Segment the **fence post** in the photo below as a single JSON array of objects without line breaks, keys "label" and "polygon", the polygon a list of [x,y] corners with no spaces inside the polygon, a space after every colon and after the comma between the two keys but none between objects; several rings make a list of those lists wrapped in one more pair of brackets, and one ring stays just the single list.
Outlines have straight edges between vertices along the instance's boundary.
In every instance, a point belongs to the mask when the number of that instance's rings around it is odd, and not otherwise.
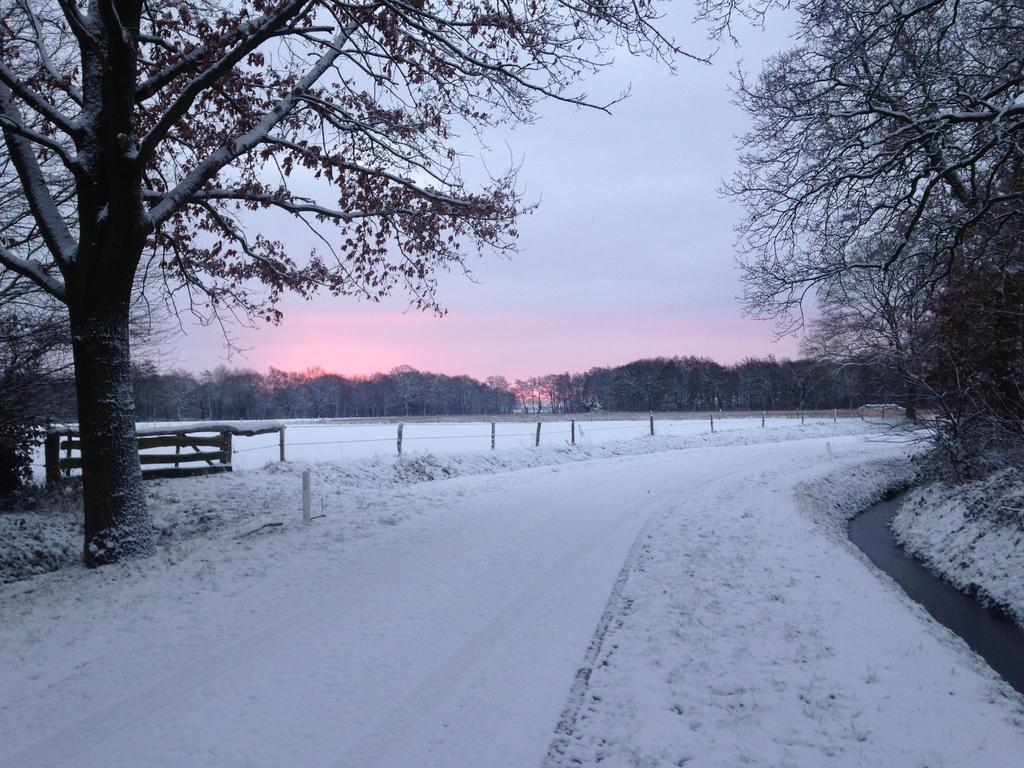
[{"label": "fence post", "polygon": [[[71,454],[72,450],[71,443],[71,435],[68,435],[68,439],[65,443],[65,459],[71,462]],[[65,470],[66,477],[71,477],[71,467]],[[81,433],[78,437],[79,445],[82,441]],[[79,453],[81,453],[82,449],[79,449]]]},{"label": "fence post", "polygon": [[491,449],[494,450],[496,445],[496,424],[492,420],[491,425]]},{"label": "fence post", "polygon": [[837,410],[835,407],[833,410],[833,419],[834,423],[837,423]]},{"label": "fence post", "polygon": [[653,410],[650,413],[650,436],[655,436],[655,430]]},{"label": "fence post", "polygon": [[830,441],[826,441],[826,448],[827,458],[830,463],[833,459],[833,455]]},{"label": "fence post", "polygon": [[[180,456],[181,450],[181,445],[184,441],[185,437],[185,433],[180,433],[176,436],[179,438],[179,442],[175,446],[175,455],[176,457]],[[176,469],[180,467],[180,463],[176,460],[173,465]]]},{"label": "fence post", "polygon": [[801,425],[804,425],[804,417],[805,413],[801,408],[800,415],[801,421]]},{"label": "fence post", "polygon": [[571,444],[575,446],[576,440],[576,428],[575,419],[571,419]]},{"label": "fence post", "polygon": [[226,432],[221,436],[220,459],[220,464],[227,464],[230,468],[231,464],[231,446],[232,438],[230,432]]},{"label": "fence post", "polygon": [[765,426],[765,411],[762,411],[761,426],[763,429]]},{"label": "fence post", "polygon": [[285,433],[285,428],[286,427],[282,426],[279,433],[279,462],[285,462],[286,458],[286,453],[285,448],[286,444]]},{"label": "fence post", "polygon": [[714,426],[714,412],[710,412],[710,422],[711,430],[712,434],[715,431]]},{"label": "fence post", "polygon": [[538,421],[537,426],[536,432],[535,447],[539,447],[540,443],[541,430],[541,426],[542,422]]},{"label": "fence post", "polygon": [[305,469],[302,475],[302,506],[303,522],[308,525],[311,521],[311,473],[309,469]]},{"label": "fence post", "polygon": [[45,440],[44,457],[46,480],[46,485],[54,485],[60,481],[60,434],[56,432],[47,433]]},{"label": "fence post", "polygon": [[402,453],[403,432],[404,424],[399,422],[397,430],[397,452],[400,457]]}]

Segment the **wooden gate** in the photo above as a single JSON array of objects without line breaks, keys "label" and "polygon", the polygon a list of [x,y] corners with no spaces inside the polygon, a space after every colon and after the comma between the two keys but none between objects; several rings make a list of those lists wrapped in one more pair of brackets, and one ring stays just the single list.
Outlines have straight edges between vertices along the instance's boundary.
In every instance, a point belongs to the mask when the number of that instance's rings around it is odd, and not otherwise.
[{"label": "wooden gate", "polygon": [[[273,422],[261,422],[251,426],[226,423],[204,423],[186,424],[163,427],[141,427],[137,429],[139,457],[143,478],[181,477],[232,471],[232,436],[253,436],[262,434],[279,433],[280,461],[285,459],[285,425]],[[78,430],[73,428],[48,431],[45,443],[45,466],[47,484],[52,483],[82,467],[81,442]],[[161,448],[173,448],[174,452],[151,452]]]}]

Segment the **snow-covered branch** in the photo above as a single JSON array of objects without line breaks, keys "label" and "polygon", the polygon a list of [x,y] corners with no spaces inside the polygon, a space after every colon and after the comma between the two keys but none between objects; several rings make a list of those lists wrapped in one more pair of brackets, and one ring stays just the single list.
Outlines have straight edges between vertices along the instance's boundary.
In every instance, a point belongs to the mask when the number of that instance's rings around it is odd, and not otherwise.
[{"label": "snow-covered branch", "polygon": [[[281,28],[308,8],[309,0],[292,0],[276,12],[246,26],[235,33],[239,41],[192,78],[180,91],[153,127],[141,140],[139,151],[140,161],[145,163],[152,154],[156,146],[179,120],[185,116],[200,94],[217,83],[247,55],[258,48],[271,37],[281,32]],[[176,76],[181,76],[184,70],[179,70]]]},{"label": "snow-covered branch", "polygon": [[738,95],[755,126],[743,139],[741,170],[725,188],[744,202],[748,210],[740,229],[749,310],[773,316],[797,308],[804,295],[850,268],[845,258],[850,248],[864,241],[884,242],[890,251],[878,260],[877,268],[892,268],[928,243],[935,261],[949,269],[965,256],[969,244],[997,221],[1024,221],[1024,191],[1019,180],[1024,138],[1024,68],[1012,30],[1024,25],[1024,8],[1010,0],[990,0],[969,4],[946,0],[911,5],[887,0],[805,0],[797,4],[802,16],[797,46],[768,60],[758,81],[739,80]]},{"label": "snow-covered branch", "polygon": [[26,278],[55,298],[63,301],[65,296],[64,286],[62,282],[45,271],[40,263],[33,260],[19,258],[0,243],[0,264],[18,274]]},{"label": "snow-covered branch", "polygon": [[4,62],[0,59],[0,83],[7,87],[11,93],[22,101],[54,126],[69,136],[74,137],[80,134],[78,125],[20,79]]},{"label": "snow-covered branch", "polygon": [[17,0],[18,5],[28,21],[32,31],[32,39],[39,58],[40,64],[47,75],[51,84],[63,91],[74,103],[80,106],[83,100],[80,90],[74,86],[67,74],[62,74],[55,63],[48,48],[49,44],[43,29],[43,23],[39,16],[34,10],[29,0]]},{"label": "snow-covered branch", "polygon": [[358,27],[360,23],[352,22],[334,37],[334,47],[324,54],[297,83],[292,93],[280,100],[276,106],[259,119],[254,127],[206,157],[172,190],[156,205],[149,211],[149,220],[152,227],[156,228],[184,206],[194,194],[231,162],[254,149],[267,138],[273,129],[291,113],[303,92],[312,87],[330,68],[339,56],[338,50]]},{"label": "snow-covered branch", "polygon": [[308,198],[293,198],[268,194],[262,194],[245,190],[217,189],[204,189],[191,198],[196,201],[205,201],[226,200],[239,202],[257,207],[274,207],[289,213],[305,213],[332,220],[343,222],[350,222],[365,219],[404,214],[411,215],[415,212],[409,207],[400,207],[359,210],[343,210],[325,207]]},{"label": "snow-covered branch", "polygon": [[27,138],[13,127],[21,125],[22,121],[10,91],[4,84],[0,84],[0,125],[8,152],[20,179],[25,197],[41,234],[58,264],[67,264],[74,260],[76,244],[58,207],[51,194],[33,149]]}]

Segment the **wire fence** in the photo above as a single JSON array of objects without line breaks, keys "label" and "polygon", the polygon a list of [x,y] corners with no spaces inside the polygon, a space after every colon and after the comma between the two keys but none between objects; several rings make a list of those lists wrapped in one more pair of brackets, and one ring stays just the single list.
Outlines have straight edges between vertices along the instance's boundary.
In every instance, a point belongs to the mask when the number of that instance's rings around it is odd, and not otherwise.
[{"label": "wire fence", "polygon": [[[660,419],[652,414],[644,419],[616,422],[567,419],[563,421],[539,421],[527,431],[522,420],[482,422],[441,422],[341,423],[337,422],[286,424],[284,450],[288,459],[316,459],[319,448],[329,447],[364,446],[368,449],[358,455],[379,455],[380,447],[389,443],[393,446],[388,452],[401,455],[404,447],[413,449],[433,443],[444,444],[461,441],[456,450],[482,450],[515,447],[553,447],[583,443],[591,444],[598,433],[612,440],[622,436],[680,435],[743,427],[763,427],[768,423],[835,422],[839,417],[838,412],[806,414],[798,413],[766,413],[733,417],[720,413],[706,414],[702,420],[691,418]],[[255,454],[276,452],[280,446],[275,442],[262,445],[238,446],[233,454]],[[346,432],[324,440],[323,432]],[[313,431],[319,439],[302,439]],[[467,431],[457,431],[462,425]]]},{"label": "wire fence", "polygon": [[[538,441],[538,430],[499,431],[495,428],[494,432],[485,432],[478,430],[453,434],[431,432],[427,434],[394,434],[387,436],[342,437],[335,439],[304,440],[300,439],[285,439],[285,450],[312,448],[327,446],[365,445],[370,446],[388,443],[398,445],[412,442],[419,445],[436,441],[494,441],[496,450],[499,442],[530,440],[536,445]],[[630,431],[640,434],[649,430],[645,423],[597,427],[578,423],[574,427],[571,420],[567,424],[544,422],[539,438],[549,445],[553,439],[564,438],[571,445],[576,437],[583,439],[590,432]],[[350,425],[332,424],[327,425],[291,424],[286,426],[286,436],[301,430],[371,430],[395,429],[397,425]],[[232,448],[232,454],[246,454],[261,451],[271,452],[279,449],[279,443]],[[409,424],[401,423],[405,429],[435,426],[421,423]],[[500,424],[521,426],[522,422],[494,422],[495,427]]]}]

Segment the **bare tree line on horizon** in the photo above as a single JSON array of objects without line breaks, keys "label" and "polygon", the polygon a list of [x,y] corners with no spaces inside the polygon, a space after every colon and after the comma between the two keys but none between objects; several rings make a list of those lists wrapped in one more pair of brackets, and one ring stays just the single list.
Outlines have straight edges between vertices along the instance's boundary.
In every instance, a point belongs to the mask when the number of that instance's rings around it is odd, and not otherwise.
[{"label": "bare tree line on horizon", "polygon": [[736,365],[721,365],[707,358],[692,357],[642,359],[615,367],[596,367],[581,373],[558,373],[510,381],[500,375],[481,381],[469,376],[438,374],[403,366],[372,376],[348,377],[313,368],[298,373],[271,368],[264,374],[250,369],[231,369],[223,366],[197,374],[182,371],[160,372],[152,366],[139,366],[134,375],[137,414],[144,421],[231,419],[470,416],[521,413],[584,413],[596,411],[692,411],[852,409],[867,402],[902,402],[899,378],[886,369],[874,368],[869,364],[836,366],[809,359],[785,360],[750,358]]}]

